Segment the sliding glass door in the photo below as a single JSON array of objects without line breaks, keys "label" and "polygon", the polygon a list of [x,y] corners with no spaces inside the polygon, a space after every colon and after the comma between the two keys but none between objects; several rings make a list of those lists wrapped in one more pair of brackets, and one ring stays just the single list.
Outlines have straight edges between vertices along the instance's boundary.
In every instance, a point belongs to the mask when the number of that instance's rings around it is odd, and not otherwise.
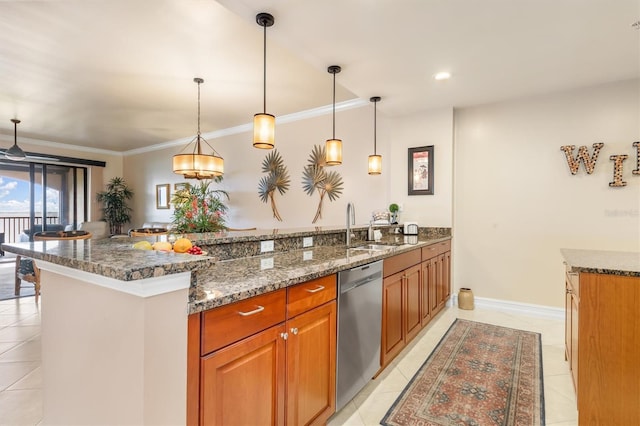
[{"label": "sliding glass door", "polygon": [[76,229],[79,224],[86,220],[88,211],[87,194],[88,171],[86,167],[29,162],[19,162],[0,160],[0,233],[4,233],[4,242],[15,242],[32,240],[33,233],[48,230],[64,230]]}]

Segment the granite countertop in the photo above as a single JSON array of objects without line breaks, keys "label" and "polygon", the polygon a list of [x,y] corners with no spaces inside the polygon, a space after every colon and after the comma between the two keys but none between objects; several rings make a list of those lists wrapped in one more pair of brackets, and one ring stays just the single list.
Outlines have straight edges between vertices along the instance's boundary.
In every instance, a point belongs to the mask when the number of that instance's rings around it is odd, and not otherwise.
[{"label": "granite countertop", "polygon": [[216,259],[206,256],[196,256],[166,252],[133,249],[132,245],[137,241],[146,239],[153,243],[156,237],[101,239],[97,240],[43,241],[9,244],[2,244],[3,249],[9,252],[40,260],[115,279],[127,281],[149,278],[206,268],[215,263]]},{"label": "granite countertop", "polygon": [[[419,236],[406,237],[396,234],[388,234],[377,244],[390,244],[387,248],[379,250],[359,250],[340,244],[321,244],[306,248],[289,249],[288,244],[281,244],[286,249],[256,256],[237,255],[230,259],[207,255],[201,256],[134,249],[132,245],[137,241],[144,240],[153,241],[166,239],[166,236],[157,236],[92,240],[50,241],[5,244],[1,247],[8,252],[123,281],[130,281],[157,277],[184,272],[192,272],[191,285],[189,292],[189,313],[195,313],[355,267],[431,244],[451,239],[450,228],[429,228]],[[207,243],[210,247],[233,244],[244,245],[248,240],[259,245],[259,241],[285,239],[292,241],[296,238],[313,235],[320,241],[337,241],[330,236],[344,232],[344,228],[335,227],[282,230],[259,230],[223,233],[188,235],[198,244]],[[355,240],[352,246],[368,243],[361,240]],[[366,232],[366,227],[354,227],[355,231]]]},{"label": "granite countertop", "polygon": [[[452,239],[448,236],[443,238],[423,239],[414,244],[393,245],[386,249],[372,251],[358,250],[344,246],[320,246],[286,252],[222,261],[205,270],[197,271],[197,285],[191,288],[189,310],[190,314],[206,310],[303,282],[369,263],[428,245]],[[383,240],[377,244],[397,243]]]},{"label": "granite countertop", "polygon": [[596,250],[574,249],[561,249],[561,253],[570,269],[571,272],[581,272],[605,274],[640,277],[640,252],[627,252]]}]

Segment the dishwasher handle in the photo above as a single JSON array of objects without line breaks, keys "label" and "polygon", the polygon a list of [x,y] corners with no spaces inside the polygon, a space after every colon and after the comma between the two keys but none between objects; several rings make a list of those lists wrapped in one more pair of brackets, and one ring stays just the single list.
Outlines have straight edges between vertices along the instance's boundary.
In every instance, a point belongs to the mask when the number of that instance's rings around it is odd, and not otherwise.
[{"label": "dishwasher handle", "polygon": [[377,274],[369,275],[359,280],[348,283],[341,285],[340,292],[342,295],[361,286],[380,279],[382,274]]}]

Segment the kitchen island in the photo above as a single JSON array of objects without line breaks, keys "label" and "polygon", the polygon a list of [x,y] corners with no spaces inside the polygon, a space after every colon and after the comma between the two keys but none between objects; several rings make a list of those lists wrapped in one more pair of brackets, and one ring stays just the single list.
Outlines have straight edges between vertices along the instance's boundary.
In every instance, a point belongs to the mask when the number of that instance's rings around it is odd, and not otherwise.
[{"label": "kitchen island", "polygon": [[[233,244],[239,244],[240,257],[234,259],[209,249],[209,257],[131,249],[133,239],[36,242],[4,245],[4,250],[33,258],[42,271],[42,346],[44,424],[185,424],[187,408],[187,332],[189,315],[287,287],[450,238],[449,229],[427,230],[406,245],[402,236],[389,235],[385,242],[395,244],[383,250],[359,250],[340,245],[318,245],[302,248],[302,237],[314,236],[317,245],[324,242],[339,242],[345,231],[338,228],[312,228],[292,232],[264,231],[193,236],[197,244],[214,249],[217,243],[228,244],[220,253],[234,253]],[[258,256],[251,256],[254,245],[269,239],[275,240],[276,251]]]},{"label": "kitchen island", "polygon": [[640,348],[640,316],[638,310],[640,299],[640,253],[593,250],[563,249],[562,253],[566,264],[565,287],[566,300],[565,356],[569,363],[577,401],[579,424],[636,424],[640,418],[640,366],[637,361]]}]

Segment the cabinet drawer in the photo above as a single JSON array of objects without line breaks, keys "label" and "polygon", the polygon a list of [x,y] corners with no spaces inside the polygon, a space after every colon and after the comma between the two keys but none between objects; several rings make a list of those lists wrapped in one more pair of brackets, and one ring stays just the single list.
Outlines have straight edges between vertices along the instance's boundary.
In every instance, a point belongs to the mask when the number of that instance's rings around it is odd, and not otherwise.
[{"label": "cabinet drawer", "polygon": [[202,326],[202,343],[201,356],[279,323],[285,321],[286,289],[282,289],[277,291],[268,293],[228,305],[209,310],[203,313]]},{"label": "cabinet drawer", "polygon": [[451,240],[447,240],[429,245],[422,248],[422,261],[427,260],[451,250]]},{"label": "cabinet drawer", "polygon": [[421,254],[420,249],[416,249],[409,252],[404,253],[388,258],[384,259],[383,268],[383,276],[386,277],[408,268],[421,262]]},{"label": "cabinet drawer", "polygon": [[337,278],[335,274],[292,286],[287,289],[287,317],[290,318],[299,314],[307,311],[323,304],[336,298],[337,286]]}]

